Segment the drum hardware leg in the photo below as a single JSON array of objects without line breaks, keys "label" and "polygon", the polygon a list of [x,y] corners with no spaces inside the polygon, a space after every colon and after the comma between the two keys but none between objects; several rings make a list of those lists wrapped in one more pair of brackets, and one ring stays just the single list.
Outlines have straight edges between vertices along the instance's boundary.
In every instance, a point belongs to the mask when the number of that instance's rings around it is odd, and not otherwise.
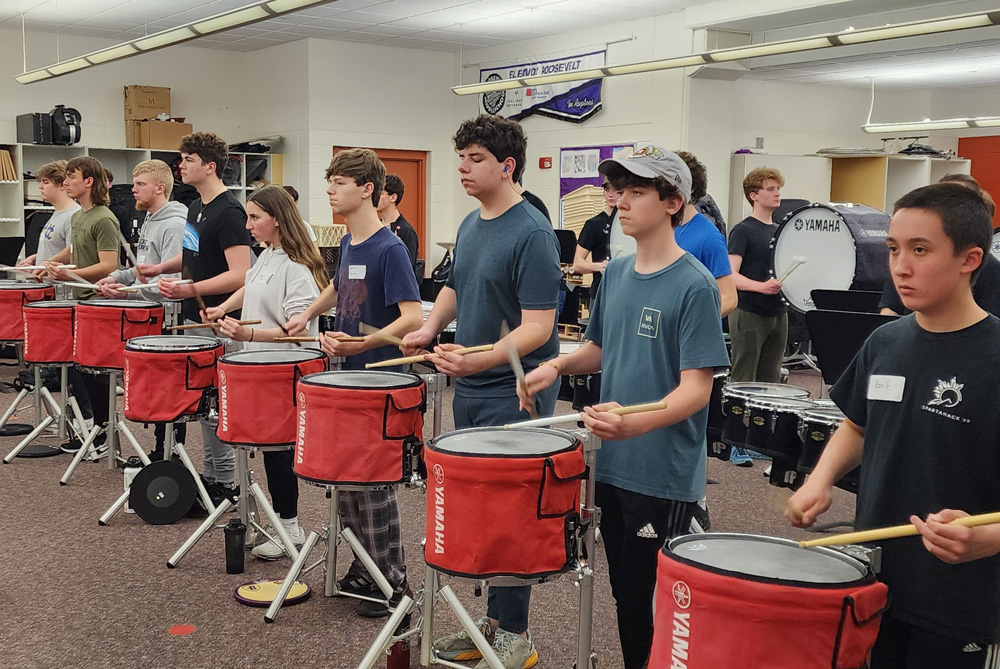
[{"label": "drum hardware leg", "polygon": [[404,595],[399,604],[384,626],[360,663],[357,669],[374,669],[376,663],[380,658],[398,638],[405,638],[411,636],[415,631],[408,631],[399,637],[395,637],[395,631],[402,625],[405,618],[410,615],[410,609],[414,602],[411,597]]},{"label": "drum hardware leg", "polygon": [[198,540],[212,528],[222,515],[232,507],[232,503],[227,497],[203,522],[198,528],[171,557],[167,560],[167,567],[172,569],[177,567],[180,561],[190,550]]},{"label": "drum hardware leg", "polygon": [[324,539],[326,543],[325,582],[324,596],[330,597],[340,593],[336,581],[336,565],[337,561],[336,542],[336,536],[339,528],[338,493],[335,487],[326,486],[326,495],[328,502],[328,522],[324,529]]},{"label": "drum hardware leg", "polygon": [[597,662],[593,651],[593,624],[594,570],[589,566],[595,563],[595,546],[600,524],[601,512],[595,503],[596,463],[596,453],[602,446],[602,440],[588,431],[583,439],[585,460],[588,468],[588,477],[586,481],[584,500],[582,509],[584,518],[588,520],[583,537],[583,547],[587,562],[584,563],[579,582],[580,588],[577,655],[576,668],[589,669]]},{"label": "drum hardware leg", "polygon": [[144,466],[151,464],[151,462],[148,456],[144,450],[138,443],[134,436],[129,429],[123,420],[117,423],[117,428],[121,433],[122,437],[129,443],[139,458],[142,462]]},{"label": "drum hardware leg", "polygon": [[3,458],[3,463],[8,464],[54,421],[51,416],[47,416],[44,420],[39,423],[37,427],[28,434],[7,456]]},{"label": "drum hardware leg", "polygon": [[[148,456],[138,443],[134,436],[128,428],[124,421],[119,421],[116,427],[122,432],[123,437],[127,440],[138,455],[144,466],[152,464]],[[124,506],[128,499],[130,494],[130,488],[127,488],[124,492],[103,515],[99,518],[98,522],[100,526],[106,526],[112,517]]]},{"label": "drum hardware leg", "polygon": [[8,421],[18,410],[22,401],[30,393],[25,388],[19,391],[17,396],[0,419],[0,430],[6,425]]},{"label": "drum hardware leg", "polygon": [[207,510],[211,513],[216,509],[208,493],[200,476],[186,452],[183,445],[174,441],[173,430],[173,422],[167,425],[167,446],[165,449],[165,455],[171,451],[176,454],[186,469],[191,472],[198,490],[199,497]]},{"label": "drum hardware leg", "polygon": [[353,532],[349,527],[343,527],[338,536],[343,538],[348,544],[356,557],[361,561],[369,575],[385,596],[386,603],[394,590],[385,577],[380,571],[374,561],[364,548]]},{"label": "drum hardware leg", "polygon": [[66,440],[68,435],[67,426],[67,420],[70,416],[69,411],[70,406],[69,401],[71,399],[68,389],[68,365],[60,365],[60,375],[61,411],[59,419],[58,433],[58,437],[60,441]]},{"label": "drum hardware leg", "polygon": [[293,560],[297,560],[299,555],[299,550],[295,547],[280,520],[257,481],[250,484],[250,494],[256,501],[259,509],[263,509],[264,512],[271,524],[272,528],[277,534],[281,544],[287,553]]},{"label": "drum hardware leg", "polygon": [[433,617],[434,601],[438,586],[438,573],[430,567],[425,567],[425,573],[423,593],[421,624],[421,633],[420,666],[426,667],[431,663],[433,656]]},{"label": "drum hardware leg", "polygon": [[87,436],[80,448],[77,452],[60,481],[60,485],[66,485],[90,448],[96,438],[105,429],[98,425],[96,425]]},{"label": "drum hardware leg", "polygon": [[291,568],[284,578],[281,586],[276,596],[267,610],[264,617],[266,623],[273,623],[278,611],[283,604],[293,584],[297,580],[310,553],[321,536],[316,531],[311,531],[308,535],[305,542],[298,555],[293,562]]},{"label": "drum hardware leg", "polygon": [[443,397],[447,379],[445,375],[438,373],[421,375],[426,384],[428,396],[431,400],[432,406],[432,437],[436,437],[440,435],[442,430],[442,419]]},{"label": "drum hardware leg", "polygon": [[130,492],[130,488],[125,490],[123,494],[118,498],[108,510],[100,517],[98,522],[100,526],[106,526],[112,517],[125,505],[129,498]]},{"label": "drum hardware leg", "polygon": [[112,369],[109,375],[108,420],[108,425],[106,445],[108,450],[107,461],[107,467],[109,471],[113,471],[117,466],[120,450],[116,431],[113,426],[117,425],[118,421],[118,396],[117,392],[118,388],[118,383],[121,372]]},{"label": "drum hardware leg", "polygon": [[[436,593],[452,610],[462,626],[469,635],[471,639],[482,654],[483,658],[492,669],[505,669],[493,649],[479,630],[477,625],[465,609],[449,585],[442,585]],[[467,668],[463,665],[454,664],[434,658],[435,663],[446,666]]]},{"label": "drum hardware leg", "polygon": [[34,416],[34,425],[38,426],[42,419],[41,415],[43,407],[42,404],[42,394],[41,367],[38,365],[33,365],[34,384],[32,388]]}]

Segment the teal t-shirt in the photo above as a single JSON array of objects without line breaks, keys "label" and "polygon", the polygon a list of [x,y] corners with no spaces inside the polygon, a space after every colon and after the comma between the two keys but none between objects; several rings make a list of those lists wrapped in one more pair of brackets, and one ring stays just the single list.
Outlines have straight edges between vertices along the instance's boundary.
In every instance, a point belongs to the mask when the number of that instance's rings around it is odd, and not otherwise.
[{"label": "teal t-shirt", "polygon": [[[720,297],[714,276],[688,252],[664,269],[648,275],[635,272],[635,255],[615,259],[608,265],[594,303],[585,337],[602,347],[602,372],[601,399],[627,405],[658,401],[679,386],[681,370],[729,366],[729,361],[719,318]],[[679,423],[623,441],[605,442],[597,455],[596,480],[634,492],[664,499],[690,502],[701,499],[705,488],[707,406]]]},{"label": "teal t-shirt", "polygon": [[[465,346],[491,344],[499,340],[502,321],[506,321],[511,330],[521,325],[521,310],[548,310],[557,308],[561,274],[557,239],[551,225],[535,207],[523,200],[493,220],[482,219],[479,209],[470,213],[462,223],[457,233],[454,264],[447,285],[455,290],[457,305],[456,343]],[[468,397],[513,397],[516,393],[516,380],[509,365],[503,365],[474,375],[456,379],[456,393]],[[540,347],[522,358],[523,369],[529,370],[558,355],[558,335],[554,324],[549,339]]]}]

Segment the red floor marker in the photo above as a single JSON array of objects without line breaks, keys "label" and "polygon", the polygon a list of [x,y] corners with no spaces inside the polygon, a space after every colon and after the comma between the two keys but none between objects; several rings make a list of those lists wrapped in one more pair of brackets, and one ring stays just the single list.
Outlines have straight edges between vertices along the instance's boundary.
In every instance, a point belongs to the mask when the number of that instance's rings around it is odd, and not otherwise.
[{"label": "red floor marker", "polygon": [[175,635],[179,636],[192,634],[196,631],[196,627],[194,625],[186,624],[181,624],[170,627],[168,631],[170,635]]}]

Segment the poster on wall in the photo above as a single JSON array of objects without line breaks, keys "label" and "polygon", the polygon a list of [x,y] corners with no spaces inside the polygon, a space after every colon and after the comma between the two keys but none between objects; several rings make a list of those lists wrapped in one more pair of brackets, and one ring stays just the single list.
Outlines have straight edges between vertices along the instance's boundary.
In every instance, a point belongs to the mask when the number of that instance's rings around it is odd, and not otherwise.
[{"label": "poster on wall", "polygon": [[[536,114],[575,123],[582,123],[602,109],[602,78],[592,80],[526,87],[515,89],[485,93],[480,96],[480,112],[517,120]],[[536,57],[507,60],[488,64],[480,69],[480,82],[487,82],[575,72],[604,67],[606,60],[606,50],[581,52],[565,52]]]},{"label": "poster on wall", "polygon": [[602,186],[603,180],[597,169],[601,161],[613,158],[621,158],[634,152],[634,145],[606,145],[600,146],[564,148],[560,150],[560,198],[584,185]]}]

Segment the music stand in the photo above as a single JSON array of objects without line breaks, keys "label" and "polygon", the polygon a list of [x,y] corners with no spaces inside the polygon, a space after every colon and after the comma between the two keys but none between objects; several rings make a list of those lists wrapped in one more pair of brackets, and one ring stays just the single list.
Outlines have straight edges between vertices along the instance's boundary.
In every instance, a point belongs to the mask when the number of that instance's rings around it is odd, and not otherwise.
[{"label": "music stand", "polygon": [[843,373],[869,336],[877,328],[898,318],[898,316],[889,316],[873,313],[830,311],[816,309],[805,313],[806,325],[813,344],[813,351],[824,382],[828,385],[833,385]]},{"label": "music stand", "polygon": [[24,237],[0,237],[0,264],[11,266],[16,264],[25,239]]},{"label": "music stand", "polygon": [[828,311],[871,313],[878,313],[882,293],[877,291],[814,289],[809,293],[816,309]]}]

